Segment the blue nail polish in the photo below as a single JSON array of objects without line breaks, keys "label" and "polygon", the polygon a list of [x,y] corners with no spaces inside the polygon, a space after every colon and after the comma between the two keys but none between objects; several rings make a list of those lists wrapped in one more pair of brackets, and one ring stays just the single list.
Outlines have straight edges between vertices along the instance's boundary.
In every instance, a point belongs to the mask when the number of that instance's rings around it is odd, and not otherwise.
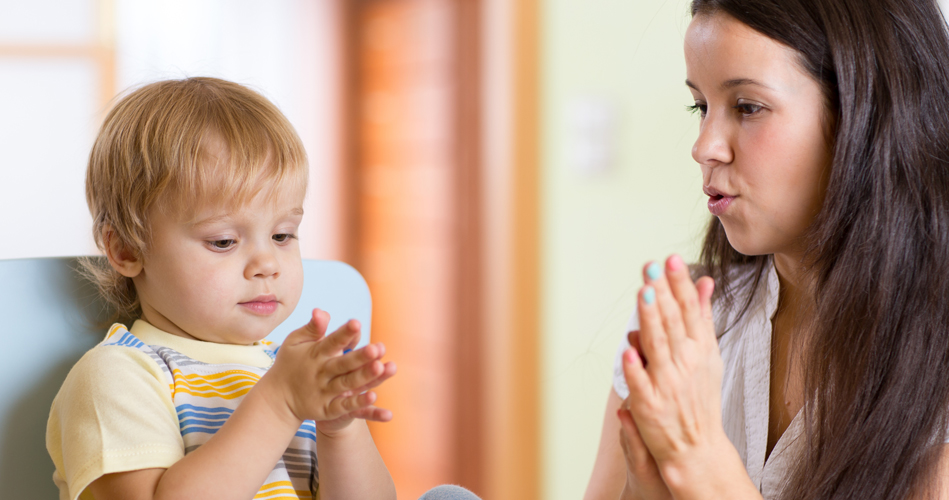
[{"label": "blue nail polish", "polygon": [[655,291],[652,287],[646,287],[643,294],[643,299],[646,304],[650,305],[654,303],[656,298]]},{"label": "blue nail polish", "polygon": [[662,274],[662,270],[659,264],[655,262],[653,262],[647,267],[646,271],[647,275],[650,280],[656,280],[660,278]]},{"label": "blue nail polish", "polygon": [[352,352],[352,349],[344,349],[343,354],[349,354],[347,353]]}]

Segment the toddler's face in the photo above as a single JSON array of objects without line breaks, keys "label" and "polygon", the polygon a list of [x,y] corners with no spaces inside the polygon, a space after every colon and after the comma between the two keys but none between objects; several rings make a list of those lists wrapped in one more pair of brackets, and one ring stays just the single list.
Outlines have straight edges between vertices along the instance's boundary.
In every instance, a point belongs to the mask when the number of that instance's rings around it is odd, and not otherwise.
[{"label": "toddler's face", "polygon": [[133,280],[142,305],[143,319],[160,329],[183,337],[225,344],[250,344],[263,338],[288,317],[295,307],[301,294],[303,278],[299,245],[296,237],[303,213],[302,206],[304,194],[300,188],[277,194],[274,202],[268,195],[271,188],[265,188],[244,206],[229,209],[224,203],[200,204],[193,221],[154,210],[151,216],[151,241],[144,257],[142,271]]}]

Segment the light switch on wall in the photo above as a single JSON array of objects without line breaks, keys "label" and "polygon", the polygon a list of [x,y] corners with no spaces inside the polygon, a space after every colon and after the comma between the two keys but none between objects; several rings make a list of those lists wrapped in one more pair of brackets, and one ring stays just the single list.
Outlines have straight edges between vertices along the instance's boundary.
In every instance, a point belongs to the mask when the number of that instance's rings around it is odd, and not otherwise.
[{"label": "light switch on wall", "polygon": [[598,176],[609,171],[615,165],[617,146],[618,109],[615,104],[607,99],[598,97],[580,97],[568,103],[566,118],[566,156],[570,170],[584,177]]}]

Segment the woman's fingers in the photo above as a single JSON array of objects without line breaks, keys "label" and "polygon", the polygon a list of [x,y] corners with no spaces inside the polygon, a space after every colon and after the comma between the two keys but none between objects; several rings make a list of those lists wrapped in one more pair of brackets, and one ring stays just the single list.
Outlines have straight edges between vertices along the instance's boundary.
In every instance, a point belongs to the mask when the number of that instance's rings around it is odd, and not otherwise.
[{"label": "woman's fingers", "polygon": [[696,283],[699,299],[701,317],[707,328],[714,337],[714,322],[712,312],[711,300],[714,290],[715,285],[714,280],[710,277],[706,276],[699,279]]},{"label": "woman's fingers", "polygon": [[[650,308],[649,300],[640,300],[640,312],[643,347],[648,358],[654,349],[661,353],[666,343],[670,358],[676,358],[686,339],[697,340],[706,340],[715,336],[711,310],[711,296],[714,289],[714,281],[707,277],[693,283],[690,270],[679,255],[672,255],[666,261],[664,269],[656,262],[649,263],[644,269],[644,274],[647,284],[642,294],[655,299],[655,305]],[[647,292],[650,287],[653,291]]]},{"label": "woman's fingers", "polygon": [[630,400],[634,400],[638,406],[648,406],[652,400],[654,384],[643,363],[643,360],[636,350],[631,348],[627,350],[623,353],[623,367],[625,379],[631,395]]},{"label": "woman's fingers", "polygon": [[636,351],[639,356],[644,367],[648,367],[648,360],[645,356],[642,349],[642,345],[640,339],[640,330],[634,330],[627,333],[627,339],[631,347]]},{"label": "woman's fingers", "polygon": [[699,294],[688,267],[679,255],[672,255],[666,261],[666,278],[670,289],[677,305],[678,319],[684,326],[685,334],[695,341],[705,333],[706,325],[702,318],[702,314]]},{"label": "woman's fingers", "polygon": [[628,468],[635,473],[651,462],[654,463],[648,449],[643,441],[628,409],[621,408],[616,412],[621,424],[620,433],[620,437],[627,463]]},{"label": "woman's fingers", "polygon": [[657,294],[655,288],[651,285],[646,285],[640,290],[638,304],[640,322],[639,339],[644,357],[648,359],[650,372],[660,368],[670,362],[670,339],[665,329],[657,302]]},{"label": "woman's fingers", "polygon": [[645,281],[655,290],[656,308],[663,327],[671,345],[672,350],[675,350],[675,345],[683,340],[687,335],[681,311],[666,275],[659,263],[651,262],[646,266],[644,273]]}]

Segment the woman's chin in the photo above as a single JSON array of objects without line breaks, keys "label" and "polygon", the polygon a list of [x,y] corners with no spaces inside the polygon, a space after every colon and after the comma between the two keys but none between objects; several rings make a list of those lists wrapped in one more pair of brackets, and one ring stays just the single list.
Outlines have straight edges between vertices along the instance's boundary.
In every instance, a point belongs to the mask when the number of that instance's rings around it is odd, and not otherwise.
[{"label": "woman's chin", "polygon": [[734,237],[726,231],[726,235],[729,243],[734,250],[743,255],[748,256],[771,255],[769,254],[775,253],[771,250],[771,246],[759,241],[755,241],[755,238],[750,238],[743,235]]}]

